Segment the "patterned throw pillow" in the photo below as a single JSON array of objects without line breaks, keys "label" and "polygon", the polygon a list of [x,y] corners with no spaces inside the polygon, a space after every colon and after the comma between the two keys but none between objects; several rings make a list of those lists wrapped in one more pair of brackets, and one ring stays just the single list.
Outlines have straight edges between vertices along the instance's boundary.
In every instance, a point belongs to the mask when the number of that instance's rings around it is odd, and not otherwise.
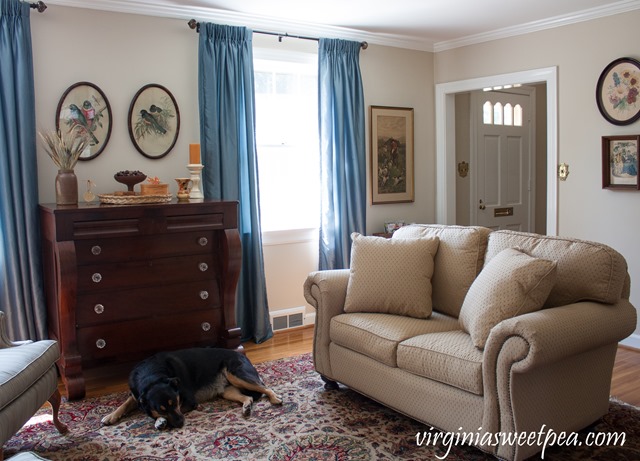
[{"label": "patterned throw pillow", "polygon": [[352,236],[351,265],[344,310],[348,312],[365,312],[397,314],[418,318],[428,318],[432,313],[431,283],[434,267],[433,259],[437,251],[439,243],[439,238],[401,239],[389,239],[378,237],[369,237],[354,233]]},{"label": "patterned throw pillow", "polygon": [[462,329],[470,334],[473,344],[480,349],[484,349],[486,341],[492,328],[503,320],[541,309],[553,287],[556,277],[556,262],[532,257],[516,248],[507,248],[496,255],[482,270],[471,286],[462,305],[459,320]]}]

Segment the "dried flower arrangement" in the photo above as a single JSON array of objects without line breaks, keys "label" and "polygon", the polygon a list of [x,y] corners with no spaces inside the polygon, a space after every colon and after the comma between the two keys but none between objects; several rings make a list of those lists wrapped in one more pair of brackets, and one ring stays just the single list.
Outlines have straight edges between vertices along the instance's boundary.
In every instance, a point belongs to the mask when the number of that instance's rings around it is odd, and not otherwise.
[{"label": "dried flower arrangement", "polygon": [[78,160],[82,154],[90,145],[89,141],[86,135],[81,133],[77,130],[73,130],[69,135],[65,135],[60,131],[49,131],[44,133],[40,132],[39,135],[43,142],[46,152],[60,170],[72,170],[75,166]]}]

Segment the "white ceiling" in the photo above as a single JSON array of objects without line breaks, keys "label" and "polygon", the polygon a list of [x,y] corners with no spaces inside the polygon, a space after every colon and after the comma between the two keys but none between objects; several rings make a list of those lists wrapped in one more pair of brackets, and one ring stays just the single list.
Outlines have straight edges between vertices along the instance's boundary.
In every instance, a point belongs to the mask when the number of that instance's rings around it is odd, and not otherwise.
[{"label": "white ceiling", "polygon": [[640,0],[306,0],[51,0],[44,3],[123,12],[209,21],[233,25],[244,25],[251,28],[295,35],[308,35],[361,40],[379,44],[431,51],[438,51],[468,44],[516,35],[610,15],[623,13],[640,8]]}]

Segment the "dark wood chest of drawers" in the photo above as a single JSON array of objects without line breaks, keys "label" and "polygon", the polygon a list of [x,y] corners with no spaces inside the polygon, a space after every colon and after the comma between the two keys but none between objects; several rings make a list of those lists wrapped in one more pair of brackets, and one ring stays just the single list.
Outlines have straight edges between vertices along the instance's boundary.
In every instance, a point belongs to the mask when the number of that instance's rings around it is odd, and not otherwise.
[{"label": "dark wood chest of drawers", "polygon": [[42,231],[44,279],[50,337],[59,341],[61,352],[59,368],[70,399],[82,398],[86,394],[82,368],[103,364],[138,360],[158,351],[197,346],[240,347],[240,333],[235,317],[236,290],[241,264],[241,246],[237,226],[237,202],[206,200],[202,202],[134,205],[111,205],[81,204],[76,207],[59,207],[47,204],[40,205]]}]

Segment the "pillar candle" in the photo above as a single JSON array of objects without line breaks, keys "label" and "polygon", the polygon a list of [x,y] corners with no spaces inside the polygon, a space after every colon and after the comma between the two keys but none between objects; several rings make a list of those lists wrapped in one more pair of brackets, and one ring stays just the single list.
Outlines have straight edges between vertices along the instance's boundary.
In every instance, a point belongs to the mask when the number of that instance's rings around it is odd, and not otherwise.
[{"label": "pillar candle", "polygon": [[190,144],[189,147],[189,164],[199,164],[201,163],[200,154],[200,145],[198,144]]}]

